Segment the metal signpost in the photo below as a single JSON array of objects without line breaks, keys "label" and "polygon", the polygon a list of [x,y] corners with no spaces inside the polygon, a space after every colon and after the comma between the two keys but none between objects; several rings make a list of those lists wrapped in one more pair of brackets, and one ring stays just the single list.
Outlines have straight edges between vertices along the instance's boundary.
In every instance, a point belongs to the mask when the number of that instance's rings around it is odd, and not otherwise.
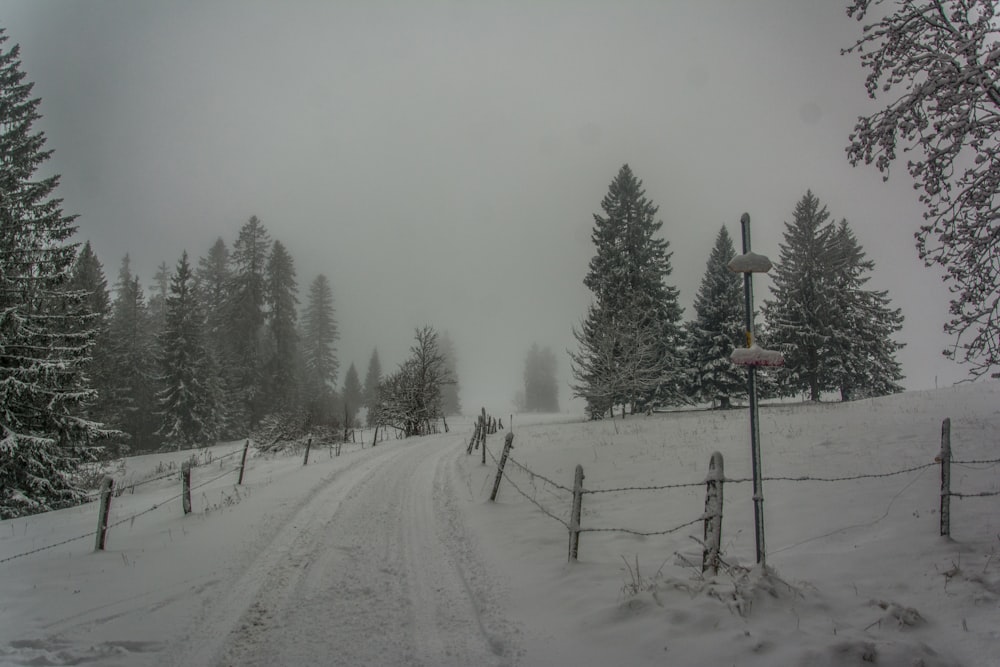
[{"label": "metal signpost", "polygon": [[756,562],[765,566],[765,548],[761,459],[760,448],[758,402],[756,382],[756,367],[761,366],[782,366],[783,358],[780,352],[765,350],[756,345],[754,329],[752,280],[752,273],[767,273],[773,265],[768,258],[751,252],[750,233],[750,216],[745,212],[741,217],[743,254],[733,258],[728,267],[731,271],[743,274],[744,287],[746,348],[734,350],[730,360],[735,364],[748,367],[748,387],[750,414],[754,511],[755,517]]}]

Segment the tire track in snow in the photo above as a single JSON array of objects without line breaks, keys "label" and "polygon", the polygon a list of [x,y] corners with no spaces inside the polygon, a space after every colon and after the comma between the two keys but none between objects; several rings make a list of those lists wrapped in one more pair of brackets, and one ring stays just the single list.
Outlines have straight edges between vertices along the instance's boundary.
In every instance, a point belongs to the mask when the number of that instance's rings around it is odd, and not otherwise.
[{"label": "tire track in snow", "polygon": [[453,498],[449,465],[460,450],[454,438],[440,437],[399,445],[391,456],[382,456],[363,472],[326,485],[297,511],[287,526],[240,579],[237,587],[247,587],[249,594],[233,593],[215,606],[221,610],[206,623],[203,634],[217,638],[185,658],[188,664],[252,665],[510,665],[517,659],[516,634],[504,619],[485,570],[469,541]]},{"label": "tire track in snow", "polygon": [[224,593],[219,598],[208,600],[192,631],[169,656],[164,656],[164,663],[181,666],[219,664],[225,644],[233,634],[240,632],[244,619],[257,626],[262,608],[256,601],[268,589],[281,590],[279,583],[291,581],[297,567],[301,565],[303,553],[309,553],[309,543],[315,539],[309,527],[327,520],[350,492],[385,461],[401,454],[400,449],[387,447],[369,457],[357,460],[325,477],[321,482],[306,493],[291,507],[284,511],[279,526],[268,535],[258,536],[259,545],[252,560],[228,581],[223,584]]}]

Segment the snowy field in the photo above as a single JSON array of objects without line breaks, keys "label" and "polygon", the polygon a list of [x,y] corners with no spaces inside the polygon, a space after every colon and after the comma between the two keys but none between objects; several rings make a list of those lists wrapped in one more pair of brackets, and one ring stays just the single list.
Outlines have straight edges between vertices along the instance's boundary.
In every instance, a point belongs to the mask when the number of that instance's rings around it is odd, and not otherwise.
[{"label": "snowy field", "polygon": [[[0,664],[21,665],[892,665],[1000,665],[1000,497],[952,498],[952,539],[939,537],[939,450],[942,418],[951,417],[953,456],[959,460],[1000,459],[1000,383],[983,383],[845,404],[783,405],[761,408],[763,467],[765,477],[851,477],[927,467],[888,477],[838,481],[764,481],[768,571],[754,568],[753,510],[749,483],[726,483],[722,540],[725,569],[707,580],[698,571],[704,486],[585,494],[581,527],[612,530],[581,534],[579,563],[567,563],[567,520],[574,467],[583,465],[587,491],[702,482],[712,451],[722,452],[729,480],[750,477],[747,412],[678,412],[585,423],[568,416],[514,416],[514,458],[542,479],[511,463],[495,504],[487,502],[496,469],[465,453],[472,421],[459,421],[450,434],[344,449],[340,458],[321,448],[303,468],[301,452],[250,457],[244,486],[235,487],[239,442],[198,453],[192,515],[182,516],[176,468],[190,452],[129,458],[115,474],[123,483],[144,482],[113,501],[107,551],[93,552],[97,504],[0,523]],[[952,489],[968,493],[1000,491],[1000,465],[954,464]],[[489,452],[498,454],[506,431],[488,437]],[[658,532],[692,523],[667,535],[643,536],[621,531]]]}]

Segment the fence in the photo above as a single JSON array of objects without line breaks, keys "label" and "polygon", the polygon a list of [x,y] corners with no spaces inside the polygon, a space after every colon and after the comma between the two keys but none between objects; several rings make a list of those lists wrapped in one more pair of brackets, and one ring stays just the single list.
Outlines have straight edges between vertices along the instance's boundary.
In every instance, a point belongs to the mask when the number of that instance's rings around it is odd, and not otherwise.
[{"label": "fence", "polygon": [[[110,530],[157,510],[178,499],[182,500],[182,511],[185,515],[191,512],[191,492],[209,485],[227,476],[238,473],[236,485],[242,485],[245,479],[250,440],[246,440],[243,446],[222,456],[212,458],[210,451],[200,463],[196,454],[183,462],[178,470],[173,463],[168,464],[169,472],[138,481],[133,481],[126,484],[117,484],[112,476],[105,476],[95,500],[99,500],[97,529],[57,542],[0,559],[0,564],[42,552],[84,539],[95,538],[95,550],[104,550]],[[179,476],[181,483],[180,492],[145,509],[114,521],[110,521],[112,499],[127,492],[134,493],[136,489],[155,482]],[[214,476],[191,486],[191,471],[196,468],[203,468],[218,463],[221,469],[225,460],[240,455],[239,463]],[[343,442],[329,443],[330,457],[340,456]],[[312,439],[306,445],[303,465],[308,465]]]},{"label": "fence", "polygon": [[[567,530],[569,537],[568,559],[572,561],[578,559],[580,534],[590,532],[624,533],[639,536],[656,536],[674,533],[699,523],[703,524],[703,545],[702,571],[711,573],[717,570],[720,560],[720,545],[723,511],[723,488],[725,484],[753,483],[752,478],[729,478],[724,475],[722,454],[712,453],[706,478],[697,482],[677,483],[654,486],[627,486],[612,488],[587,488],[583,486],[584,472],[581,465],[576,466],[573,487],[566,486],[527,467],[510,455],[513,434],[508,432],[503,452],[499,460],[488,448],[480,426],[482,419],[477,424],[473,440],[481,439],[484,455],[488,454],[498,469],[491,500],[495,499],[502,478],[519,494],[544,515],[558,522]],[[693,520],[661,530],[644,531],[621,527],[581,526],[581,507],[585,496],[615,493],[662,491],[706,486],[705,511]],[[1000,496],[1000,491],[957,492],[951,489],[950,466],[997,465],[1000,459],[955,460],[952,456],[949,418],[942,422],[941,451],[931,462],[894,471],[830,477],[810,476],[763,476],[762,481],[833,483],[865,479],[882,479],[921,471],[939,465],[941,474],[940,519],[940,535],[950,537],[950,499]],[[566,499],[557,493],[568,494],[571,504],[567,520],[519,486],[508,472],[507,463],[530,478],[533,488],[538,481],[552,491],[552,497]],[[470,440],[469,453],[474,444]]]}]

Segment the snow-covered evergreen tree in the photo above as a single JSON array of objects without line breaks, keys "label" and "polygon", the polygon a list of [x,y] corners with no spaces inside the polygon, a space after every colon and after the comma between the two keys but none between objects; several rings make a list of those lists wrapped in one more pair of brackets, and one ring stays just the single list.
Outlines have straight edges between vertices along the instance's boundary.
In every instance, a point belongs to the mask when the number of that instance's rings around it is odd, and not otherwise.
[{"label": "snow-covered evergreen tree", "polygon": [[378,388],[382,381],[382,370],[377,348],[374,348],[370,358],[367,370],[363,389],[364,405],[368,408],[367,415],[367,426],[371,427],[375,425],[375,413],[374,408],[377,402],[378,396]]},{"label": "snow-covered evergreen tree", "polygon": [[844,400],[860,396],[880,395],[901,390],[898,382],[902,376],[894,354],[902,347],[891,338],[901,328],[902,317],[898,309],[892,309],[886,292],[863,289],[873,266],[845,221],[838,225],[828,222],[829,213],[810,190],[796,205],[792,223],[787,223],[779,261],[771,273],[773,298],[764,302],[768,344],[784,353],[786,365],[776,374],[785,394],[806,391],[810,400],[817,402],[824,391],[839,391]]},{"label": "snow-covered evergreen tree", "polygon": [[71,290],[81,291],[86,295],[84,306],[86,312],[93,314],[93,322],[81,322],[82,326],[95,328],[95,337],[90,359],[85,368],[89,383],[95,392],[95,398],[87,407],[86,413],[88,417],[97,421],[107,422],[107,399],[112,390],[114,378],[108,374],[107,358],[109,347],[108,327],[110,312],[110,296],[103,268],[88,240],[81,248],[74,264],[69,285]]},{"label": "snow-covered evergreen tree", "polygon": [[163,387],[158,397],[163,421],[160,431],[166,441],[180,449],[212,444],[217,437],[222,422],[221,407],[222,390],[218,378],[218,368],[205,346],[204,333],[204,320],[196,293],[193,275],[186,250],[178,262],[170,284],[169,294],[166,300],[165,326],[161,336]]},{"label": "snow-covered evergreen tree", "polygon": [[729,361],[732,351],[743,344],[744,326],[742,276],[728,269],[728,263],[736,254],[732,240],[725,226],[720,229],[706,266],[706,270],[694,302],[695,319],[686,324],[688,358],[692,397],[697,401],[713,402],[722,408],[730,407],[731,398],[746,396],[747,387],[746,372]]},{"label": "snow-covered evergreen tree", "polygon": [[846,220],[842,220],[832,234],[830,252],[834,260],[835,278],[831,297],[835,303],[836,314],[831,329],[830,352],[833,358],[831,370],[835,387],[839,389],[842,400],[883,395],[902,391],[902,386],[898,384],[902,377],[901,366],[894,356],[903,346],[892,338],[902,327],[903,318],[900,310],[892,308],[886,291],[864,289],[870,278],[867,274],[874,269],[874,262],[867,258]]},{"label": "snow-covered evergreen tree", "polygon": [[320,274],[311,282],[303,319],[302,346],[302,355],[304,359],[304,384],[306,395],[306,405],[312,424],[331,424],[335,418],[333,402],[338,366],[335,344],[339,337],[335,314],[332,290],[325,275]]},{"label": "snow-covered evergreen tree", "polygon": [[230,359],[237,370],[235,385],[248,429],[255,427],[266,410],[266,397],[264,391],[264,355],[263,344],[267,302],[266,268],[271,241],[267,230],[256,216],[252,216],[241,228],[230,257],[232,273],[227,312],[227,336],[232,350]]},{"label": "snow-covered evergreen tree", "polygon": [[45,135],[32,129],[39,117],[40,98],[32,97],[32,86],[21,70],[18,45],[6,49],[7,35],[0,29],[0,519],[69,506],[84,499],[74,480],[80,462],[95,455],[94,439],[103,434],[99,425],[84,418],[84,405],[95,396],[87,385],[84,371],[95,336],[95,320],[85,292],[68,288],[77,247],[69,240],[75,231],[74,216],[63,214],[61,200],[53,196],[59,176],[39,177],[36,173],[52,152],[44,149]]},{"label": "snow-covered evergreen tree", "polygon": [[357,413],[363,404],[363,390],[360,379],[354,364],[351,363],[346,374],[342,394],[343,411],[345,418],[345,422],[348,427],[354,423]]},{"label": "snow-covered evergreen tree", "polygon": [[271,346],[266,364],[266,372],[270,411],[292,411],[298,407],[299,379],[297,372],[298,345],[297,316],[298,290],[293,259],[281,242],[274,240],[266,270],[267,301],[270,307],[267,316],[267,327]]},{"label": "snow-covered evergreen tree", "polygon": [[223,406],[224,422],[220,436],[226,439],[235,439],[245,435],[247,429],[245,411],[238,388],[239,369],[235,360],[235,350],[229,338],[228,320],[231,288],[233,284],[229,250],[221,236],[212,245],[206,255],[200,258],[195,274],[202,311],[205,315],[205,331],[206,345],[220,367],[220,381],[223,388]]},{"label": "snow-covered evergreen tree", "polygon": [[830,291],[834,280],[833,270],[834,258],[830,251],[834,229],[828,222],[829,213],[812,192],[808,191],[795,206],[792,223],[786,223],[784,242],[780,246],[780,258],[771,272],[773,298],[764,301],[763,310],[768,326],[769,345],[783,352],[786,364],[778,375],[786,393],[807,392],[810,400],[819,401],[822,392],[833,389],[830,364],[834,361],[829,348],[835,308]]},{"label": "snow-covered evergreen tree", "polygon": [[[655,337],[659,350],[655,371],[660,375],[654,386],[640,393],[630,392],[633,411],[647,403],[672,404],[683,402],[683,377],[682,340],[680,324],[681,314],[677,290],[664,282],[671,272],[669,243],[658,235],[663,223],[655,219],[658,208],[646,197],[641,182],[626,164],[620,170],[600,204],[605,215],[595,214],[592,240],[597,250],[583,283],[594,293],[594,306],[588,313],[589,323],[578,331],[586,342],[589,335],[599,335],[601,339],[583,343],[599,349],[613,332],[597,334],[602,328],[637,327],[643,330],[629,337],[645,340]],[[615,374],[614,368],[592,376],[590,381],[578,376],[576,387],[584,387],[588,382]],[[592,387],[586,392],[593,396],[608,394],[602,387]],[[623,395],[611,398],[614,404],[626,400]],[[612,349],[612,359],[618,353]],[[589,355],[582,349],[580,355]]]},{"label": "snow-covered evergreen tree", "polygon": [[116,294],[108,329],[109,347],[107,358],[107,374],[113,380],[107,400],[107,421],[130,437],[129,446],[138,451],[153,449],[163,441],[156,433],[159,426],[156,399],[160,375],[156,359],[158,351],[152,322],[138,276],[132,274],[128,254],[122,260],[116,287]]}]

